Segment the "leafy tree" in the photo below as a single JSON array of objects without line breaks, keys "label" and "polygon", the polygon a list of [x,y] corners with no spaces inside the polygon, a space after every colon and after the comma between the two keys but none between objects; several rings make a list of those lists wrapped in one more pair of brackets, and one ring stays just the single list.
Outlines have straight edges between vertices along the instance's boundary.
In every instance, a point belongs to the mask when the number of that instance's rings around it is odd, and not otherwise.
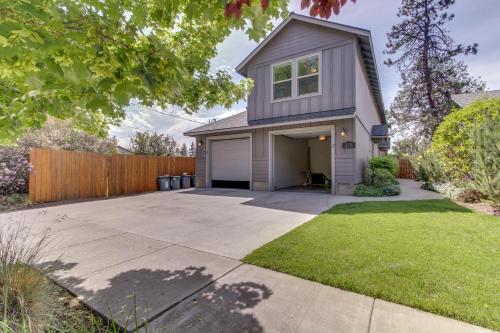
[{"label": "leafy tree", "polygon": [[474,148],[474,160],[472,172],[475,188],[493,201],[496,206],[500,208],[500,117],[491,117],[491,115],[486,115],[486,121],[479,127],[473,131],[472,140]]},{"label": "leafy tree", "polygon": [[[301,9],[303,10],[310,7],[310,15],[314,17],[318,16],[318,15],[322,18],[328,19],[331,16],[332,12],[336,15],[340,14],[340,9],[346,4],[348,0],[301,0]],[[235,0],[231,1],[226,1],[225,12],[226,17],[230,17],[241,18],[244,6],[245,5],[249,6],[252,2],[252,0]],[[267,9],[270,3],[270,0],[260,0],[260,4],[263,9]],[[351,0],[353,3],[357,0]]]},{"label": "leafy tree", "polygon": [[400,156],[416,156],[422,149],[422,145],[418,137],[414,136],[409,136],[398,141],[394,142],[392,149],[395,155]]},{"label": "leafy tree", "polygon": [[30,148],[40,148],[61,149],[65,150],[91,152],[109,154],[116,152],[117,141],[114,139],[102,139],[81,130],[74,128],[73,122],[69,120],[63,121],[52,118],[51,117],[42,128],[30,130],[18,140],[18,146],[26,152]]},{"label": "leafy tree", "polygon": [[188,148],[186,143],[183,143],[181,146],[179,153],[182,156],[188,156]]},{"label": "leafy tree", "polygon": [[189,147],[188,155],[194,157],[196,156],[196,146],[194,142],[191,142],[190,149]]},{"label": "leafy tree", "polygon": [[436,130],[432,141],[431,150],[439,154],[444,171],[450,178],[456,180],[464,178],[470,178],[474,159],[475,159],[475,145],[472,139],[472,134],[475,129],[491,119],[496,120],[500,119],[500,99],[485,99],[474,102],[470,105],[463,108],[452,111],[443,121]]},{"label": "leafy tree", "polygon": [[242,29],[254,40],[261,38],[272,28],[271,20],[287,15],[287,0],[270,1],[264,12],[260,4],[253,2],[241,9],[241,20],[225,16],[225,2],[205,0],[194,1],[190,0],[164,1],[153,0],[137,1],[107,0],[40,0],[22,1],[0,0],[0,138],[16,138],[29,128],[41,127],[49,115],[60,119],[77,118],[80,127],[105,137],[109,124],[124,117],[123,109],[133,98],[145,105],[176,105],[190,113],[203,107],[208,108],[218,105],[228,106],[245,97],[251,87],[251,81],[245,80],[235,83],[228,72],[223,70],[210,71],[210,61],[216,54],[218,45],[235,29]]},{"label": "leafy tree", "polygon": [[130,137],[130,141],[129,148],[132,153],[139,155],[155,155],[160,156],[164,155],[171,156],[175,155],[178,148],[178,145],[174,138],[168,135],[160,134],[155,132],[151,133],[147,132],[141,132],[137,131],[134,135]]},{"label": "leafy tree", "polygon": [[402,18],[401,22],[393,26],[389,34],[385,53],[395,57],[386,60],[386,65],[397,67],[401,74],[401,80],[400,89],[388,113],[388,119],[394,130],[406,136],[411,133],[424,139],[425,143],[429,142],[435,130],[446,115],[450,112],[451,104],[451,94],[472,92],[484,89],[485,85],[482,81],[473,78],[468,74],[466,64],[456,59],[459,56],[477,53],[477,44],[468,45],[456,44],[445,27],[455,17],[447,11],[456,2],[452,0],[403,0],[397,16]]}]

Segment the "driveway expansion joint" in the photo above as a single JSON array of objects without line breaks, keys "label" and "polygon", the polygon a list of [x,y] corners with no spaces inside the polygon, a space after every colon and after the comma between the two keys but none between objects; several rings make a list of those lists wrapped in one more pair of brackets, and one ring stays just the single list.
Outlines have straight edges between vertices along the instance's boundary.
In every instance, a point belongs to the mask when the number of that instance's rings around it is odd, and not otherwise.
[{"label": "driveway expansion joint", "polygon": [[369,333],[371,332],[371,328],[373,317],[375,304],[376,298],[373,298],[373,301],[371,307],[369,319],[368,328],[367,333]]},{"label": "driveway expansion joint", "polygon": [[[163,310],[160,311],[156,314],[150,318],[148,318],[147,322],[143,322],[142,324],[138,325],[138,327],[131,331],[126,332],[132,332],[137,331],[143,328],[147,323],[148,325],[152,322],[177,306],[194,295],[212,285],[222,278],[226,276],[244,264],[243,262],[239,262],[236,266],[212,280],[205,284],[188,295],[179,300],[173,304],[172,304]],[[202,252],[204,251],[199,251]]]}]

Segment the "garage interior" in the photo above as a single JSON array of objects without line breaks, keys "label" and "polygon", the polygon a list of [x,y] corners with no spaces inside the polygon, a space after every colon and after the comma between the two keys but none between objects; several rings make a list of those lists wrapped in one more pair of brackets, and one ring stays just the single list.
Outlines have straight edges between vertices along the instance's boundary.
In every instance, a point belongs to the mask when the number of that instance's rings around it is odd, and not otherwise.
[{"label": "garage interior", "polygon": [[285,191],[315,191],[331,193],[331,143],[330,130],[320,132],[279,135],[274,135],[274,189]]}]

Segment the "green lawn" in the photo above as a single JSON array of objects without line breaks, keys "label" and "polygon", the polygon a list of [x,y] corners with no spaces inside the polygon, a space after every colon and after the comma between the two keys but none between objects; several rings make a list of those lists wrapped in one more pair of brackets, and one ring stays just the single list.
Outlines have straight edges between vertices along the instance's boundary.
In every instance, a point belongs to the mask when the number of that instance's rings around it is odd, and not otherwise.
[{"label": "green lawn", "polygon": [[474,212],[446,200],[430,200],[426,201],[369,202],[338,205],[290,232],[256,250],[245,258],[245,262],[374,297],[391,301],[498,330],[500,329],[500,218]]}]

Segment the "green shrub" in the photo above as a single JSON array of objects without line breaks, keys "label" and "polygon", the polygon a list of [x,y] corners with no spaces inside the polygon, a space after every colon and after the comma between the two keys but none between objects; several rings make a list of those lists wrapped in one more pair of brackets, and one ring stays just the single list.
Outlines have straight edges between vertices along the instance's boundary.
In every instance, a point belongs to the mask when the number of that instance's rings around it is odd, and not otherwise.
[{"label": "green shrub", "polygon": [[384,196],[393,196],[400,195],[401,191],[400,186],[399,184],[392,184],[382,188],[382,192]]},{"label": "green shrub", "polygon": [[459,201],[467,203],[476,203],[480,202],[483,197],[482,193],[476,190],[472,189],[465,189],[455,198]]},{"label": "green shrub", "polygon": [[371,184],[368,184],[374,186],[381,187],[390,185],[394,184],[394,183],[396,179],[395,176],[389,171],[390,170],[377,168],[373,170],[373,180]]},{"label": "green shrub", "polygon": [[497,121],[500,117],[500,99],[484,99],[475,102],[461,109],[455,110],[445,117],[443,121],[436,129],[431,146],[431,150],[438,154],[444,171],[451,179],[456,180],[471,177],[476,148],[472,138],[472,134],[475,128],[479,127],[487,121]]},{"label": "green shrub", "polygon": [[10,327],[14,327],[14,331],[23,331],[25,327],[31,332],[41,332],[43,327],[52,319],[52,314],[55,310],[55,298],[46,277],[34,267],[41,257],[41,251],[46,237],[41,237],[39,241],[30,240],[28,228],[13,224],[0,228],[0,288],[1,292],[0,307],[0,312],[3,317],[3,323],[8,322]]},{"label": "green shrub", "polygon": [[475,189],[483,193],[498,206],[500,206],[500,118],[487,118],[487,121],[480,127],[475,130],[472,137],[473,144],[475,152],[474,166],[471,171],[474,181],[474,185]]},{"label": "green shrub", "polygon": [[430,151],[425,151],[416,158],[411,160],[412,165],[415,171],[417,180],[430,184],[437,184],[442,183],[447,181],[447,177],[440,162],[441,160],[438,154],[434,152]]},{"label": "green shrub", "polygon": [[396,177],[398,173],[398,160],[392,157],[386,156],[382,156],[378,157],[374,157],[369,160],[368,164],[368,168],[373,169],[371,170],[380,169],[385,169],[389,171],[394,177]]},{"label": "green shrub", "polygon": [[362,197],[373,197],[392,196],[399,195],[401,191],[399,184],[393,184],[385,186],[374,186],[362,184],[358,184],[354,192],[353,191],[353,196]]}]

